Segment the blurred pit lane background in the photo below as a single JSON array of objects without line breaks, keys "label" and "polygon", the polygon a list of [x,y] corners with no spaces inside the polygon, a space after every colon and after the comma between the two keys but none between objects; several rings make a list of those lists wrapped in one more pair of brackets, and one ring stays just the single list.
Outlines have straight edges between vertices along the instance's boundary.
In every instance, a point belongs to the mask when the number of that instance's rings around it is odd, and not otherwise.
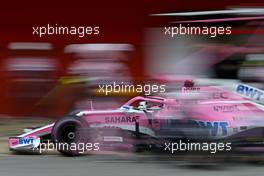
[{"label": "blurred pit lane background", "polygon": [[[1,117],[39,117],[58,118],[70,111],[77,108],[87,107],[92,100],[95,108],[102,109],[117,107],[136,94],[122,94],[103,96],[97,93],[98,84],[105,84],[115,81],[130,83],[161,82],[168,84],[174,84],[167,77],[180,77],[189,76],[226,79],[238,79],[252,84],[263,89],[263,61],[264,57],[263,36],[263,4],[252,1],[243,3],[224,1],[213,3],[181,3],[173,1],[155,2],[145,1],[124,3],[120,2],[112,3],[108,2],[100,3],[62,4],[53,2],[53,6],[43,5],[42,7],[17,3],[18,6],[2,5],[0,15],[2,16],[0,32],[1,36],[0,47],[0,111]],[[178,21],[194,21],[209,19],[209,22],[197,22],[193,25],[224,26],[232,26],[232,35],[211,38],[207,36],[181,36],[174,38],[169,38],[164,35],[164,26],[171,25]],[[50,24],[81,26],[100,25],[100,35],[81,38],[74,36],[45,36],[40,38],[32,35],[32,27]],[[185,15],[152,16],[152,14],[172,13],[185,12]],[[206,11],[221,11],[230,10],[230,13],[216,13],[210,14]],[[203,15],[187,14],[193,11],[201,11]],[[250,12],[244,12],[246,8]]]},{"label": "blurred pit lane background", "polygon": [[[93,156],[76,158],[62,158],[54,156],[20,156],[10,157],[7,145],[7,137],[20,134],[23,128],[45,125],[61,117],[66,113],[74,109],[90,107],[91,100],[95,109],[106,109],[118,107],[136,94],[111,94],[107,96],[97,93],[98,84],[106,84],[114,81],[134,84],[141,83],[158,83],[167,84],[167,92],[173,92],[177,86],[177,79],[185,80],[191,78],[212,78],[241,80],[264,90],[264,20],[264,3],[256,0],[246,1],[232,1],[228,0],[214,1],[177,1],[173,0],[155,1],[148,0],[134,1],[85,1],[81,2],[73,1],[52,1],[38,2],[30,0],[26,2],[2,2],[0,8],[0,151],[0,155],[7,152],[8,156],[2,156],[0,171],[6,175],[28,175],[39,174],[64,175],[70,173],[76,175],[89,172],[95,175],[171,175],[176,173],[190,175],[204,175],[208,174],[223,175],[227,174],[236,175],[263,175],[262,167],[243,166],[236,167],[225,160],[219,167],[207,167],[195,169],[191,169],[180,159],[176,163],[166,157],[165,162],[155,156],[150,159],[144,155],[130,159],[125,155],[125,160],[112,157]],[[210,21],[189,23],[195,25],[222,26],[232,26],[232,35],[211,38],[207,36],[178,36],[171,39],[164,35],[164,26],[174,25],[178,21],[197,21],[206,19]],[[84,26],[95,25],[100,26],[100,35],[81,38],[74,36],[45,36],[40,38],[32,35],[32,26],[55,24],[70,26]],[[150,14],[177,13],[184,12],[186,15],[175,15],[154,16]],[[231,13],[222,12],[211,14],[206,11],[224,11],[229,9]],[[199,162],[208,164],[215,164],[203,158]],[[194,15],[190,12],[200,11],[204,15]],[[245,8],[250,10],[245,13]]]}]

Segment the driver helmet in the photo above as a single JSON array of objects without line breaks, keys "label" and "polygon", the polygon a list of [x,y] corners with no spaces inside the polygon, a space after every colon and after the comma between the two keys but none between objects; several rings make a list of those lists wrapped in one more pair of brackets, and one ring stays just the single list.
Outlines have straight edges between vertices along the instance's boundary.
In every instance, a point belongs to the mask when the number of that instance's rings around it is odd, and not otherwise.
[{"label": "driver helmet", "polygon": [[138,108],[141,110],[147,110],[147,102],[145,101],[141,101],[139,104]]}]

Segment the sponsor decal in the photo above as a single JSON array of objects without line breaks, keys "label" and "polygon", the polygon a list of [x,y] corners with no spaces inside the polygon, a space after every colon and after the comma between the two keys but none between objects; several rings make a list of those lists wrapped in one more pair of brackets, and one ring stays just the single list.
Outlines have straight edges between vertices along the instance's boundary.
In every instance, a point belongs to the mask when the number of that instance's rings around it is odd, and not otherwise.
[{"label": "sponsor decal", "polygon": [[263,93],[262,91],[255,88],[240,84],[240,85],[237,86],[236,92],[247,97],[252,99],[259,100],[262,98],[263,98]]},{"label": "sponsor decal", "polygon": [[227,98],[227,93],[225,92],[216,92],[212,94],[212,99],[227,99],[228,97]]},{"label": "sponsor decal", "polygon": [[18,144],[23,145],[33,145],[35,147],[39,146],[40,142],[40,139],[38,138],[34,138],[31,137],[27,138],[19,138],[18,143]]},{"label": "sponsor decal", "polygon": [[19,139],[15,138],[16,139],[12,138],[10,139],[9,140],[9,146],[14,146],[19,144]]},{"label": "sponsor decal", "polygon": [[123,142],[123,137],[113,136],[104,136],[103,139],[103,141],[108,142]]},{"label": "sponsor decal", "polygon": [[33,138],[20,138],[19,140],[19,144],[33,144],[34,140]]},{"label": "sponsor decal", "polygon": [[226,136],[227,134],[227,127],[229,126],[228,122],[224,121],[203,121],[189,120],[188,124],[189,123],[195,125],[197,125],[202,128],[206,128],[209,129],[210,135],[213,136]]},{"label": "sponsor decal", "polygon": [[232,112],[239,111],[239,109],[237,105],[217,105],[219,106],[214,106],[213,109],[214,111],[221,112]]},{"label": "sponsor decal", "polygon": [[192,91],[196,92],[200,91],[200,87],[183,87],[182,90],[184,92],[188,92]]},{"label": "sponsor decal", "polygon": [[115,117],[105,117],[105,122],[108,123],[126,123],[130,122],[131,123],[136,122],[136,120],[137,120],[139,116],[131,116],[133,117],[129,116],[119,116]]}]

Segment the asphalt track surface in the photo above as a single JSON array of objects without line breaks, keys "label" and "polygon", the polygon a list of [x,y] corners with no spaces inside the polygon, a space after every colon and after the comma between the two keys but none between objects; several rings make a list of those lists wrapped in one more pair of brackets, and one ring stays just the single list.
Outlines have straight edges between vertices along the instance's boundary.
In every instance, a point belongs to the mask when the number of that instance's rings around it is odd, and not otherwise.
[{"label": "asphalt track surface", "polygon": [[264,164],[232,163],[222,163],[220,164],[208,163],[201,165],[192,164],[181,161],[176,161],[160,159],[155,156],[149,156],[145,157],[139,156],[128,157],[112,156],[93,156],[71,157],[64,157],[60,155],[20,155],[0,154],[0,176],[29,176],[33,175],[44,176],[50,175],[51,176],[77,176],[81,175],[96,176],[161,176],[178,175],[182,176],[186,175],[199,176],[224,176],[229,175],[246,176],[263,175],[264,171]]}]

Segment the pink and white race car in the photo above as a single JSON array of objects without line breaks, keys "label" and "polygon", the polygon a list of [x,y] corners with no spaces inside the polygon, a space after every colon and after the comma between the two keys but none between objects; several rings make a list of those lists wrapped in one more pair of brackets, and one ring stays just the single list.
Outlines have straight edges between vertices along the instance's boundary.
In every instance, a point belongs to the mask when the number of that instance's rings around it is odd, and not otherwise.
[{"label": "pink and white race car", "polygon": [[[263,142],[264,132],[264,107],[262,103],[264,99],[264,91],[242,83],[234,83],[228,88],[221,86],[206,86],[202,85],[196,86],[183,87],[174,94],[170,94],[170,98],[154,97],[146,97],[138,96],[133,98],[119,108],[112,110],[78,110],[62,118],[56,122],[40,128],[30,130],[23,134],[9,139],[9,146],[12,151],[31,151],[34,149],[39,149],[43,143],[51,145],[61,143],[68,145],[75,143],[89,143],[90,146],[85,150],[105,150],[114,148],[118,150],[131,148],[136,149],[143,147],[150,148],[161,146],[164,141],[174,141],[179,139],[198,140],[221,140],[236,141],[236,144],[244,144],[252,139]],[[75,155],[80,153],[78,148],[65,148],[56,149],[60,152],[67,155]],[[252,146],[262,150],[256,141]]]}]

